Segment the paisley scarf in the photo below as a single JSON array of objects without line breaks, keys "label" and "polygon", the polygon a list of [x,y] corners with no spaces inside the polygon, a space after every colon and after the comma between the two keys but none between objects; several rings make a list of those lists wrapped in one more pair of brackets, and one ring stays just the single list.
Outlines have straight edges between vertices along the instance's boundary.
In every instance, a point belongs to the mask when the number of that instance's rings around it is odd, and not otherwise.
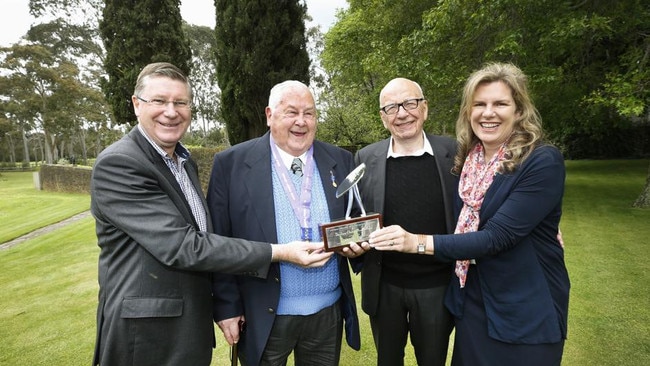
[{"label": "paisley scarf", "polygon": [[[485,154],[483,146],[480,142],[471,150],[466,159],[461,172],[458,191],[459,195],[463,202],[463,206],[459,216],[455,232],[456,234],[470,232],[474,232],[478,230],[480,219],[480,210],[486,192],[492,183],[495,175],[497,174],[501,161],[505,160],[506,156],[506,141],[499,148],[489,162],[485,162]],[[465,286],[470,260],[458,260],[456,263],[455,272],[459,279],[461,289]]]}]

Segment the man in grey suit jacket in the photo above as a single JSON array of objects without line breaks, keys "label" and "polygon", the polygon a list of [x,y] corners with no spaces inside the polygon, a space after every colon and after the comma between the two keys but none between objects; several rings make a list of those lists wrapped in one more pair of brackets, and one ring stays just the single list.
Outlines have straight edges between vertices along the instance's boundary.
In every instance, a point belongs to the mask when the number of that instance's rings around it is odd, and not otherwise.
[{"label": "man in grey suit jacket", "polygon": [[[215,232],[224,235],[260,241],[284,242],[299,239],[320,240],[319,224],[343,218],[345,214],[345,200],[335,198],[336,187],[350,171],[353,163],[352,154],[346,150],[315,140],[316,126],[316,110],[312,93],[306,85],[297,81],[286,81],[273,87],[265,112],[270,130],[264,136],[238,144],[216,155],[211,175],[207,200],[214,222]],[[348,343],[354,350],[360,348],[358,319],[347,258],[336,254],[325,266],[316,270],[296,268],[290,265],[272,265],[266,279],[218,274],[214,276],[215,319],[230,344],[238,341],[239,356],[244,366],[282,365],[293,351],[295,365],[338,365],[344,324]],[[245,320],[246,328],[240,336],[238,323]]]},{"label": "man in grey suit jacket", "polygon": [[146,66],[139,75],[132,100],[139,123],[129,134],[103,151],[97,158],[91,180],[91,210],[96,222],[96,232],[100,249],[99,260],[99,301],[97,315],[97,336],[93,365],[109,366],[178,365],[210,365],[215,340],[212,320],[211,271],[220,271],[264,278],[272,261],[289,261],[304,266],[322,266],[332,255],[318,250],[323,244],[298,242],[281,246],[228,238],[209,233],[211,224],[205,200],[201,192],[196,165],[191,159],[188,152],[179,142],[190,124],[192,94],[188,79],[176,66],[166,63],[155,63]]},{"label": "man in grey suit jacket", "polygon": [[[366,163],[366,173],[358,184],[366,211],[382,213],[384,226],[396,224],[414,229],[409,232],[428,233],[453,233],[455,222],[453,215],[453,199],[456,188],[456,179],[451,173],[456,144],[451,138],[428,135],[423,132],[423,125],[427,115],[427,102],[419,85],[408,79],[398,78],[390,81],[380,92],[380,115],[385,128],[390,131],[392,137],[367,146],[356,153],[355,163]],[[453,268],[451,263],[443,263],[421,255],[370,250],[363,257],[353,260],[355,269],[362,269],[362,308],[369,315],[376,348],[378,365],[403,365],[404,349],[409,333],[418,363],[422,365],[445,365],[449,336],[453,327],[451,318],[443,303],[444,296]],[[358,253],[360,247],[351,246]]]}]

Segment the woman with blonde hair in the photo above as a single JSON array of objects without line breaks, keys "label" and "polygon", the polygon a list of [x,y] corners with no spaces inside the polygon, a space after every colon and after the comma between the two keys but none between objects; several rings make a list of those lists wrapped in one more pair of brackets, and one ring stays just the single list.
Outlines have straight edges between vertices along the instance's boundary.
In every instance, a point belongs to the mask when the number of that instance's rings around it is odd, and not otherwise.
[{"label": "woman with blonde hair", "polygon": [[543,142],[541,119],[529,96],[526,76],[515,65],[504,63],[491,63],[471,75],[465,84],[456,130],[459,147],[453,171],[459,175],[458,202],[459,217],[454,235],[421,235],[408,233],[398,226],[389,226],[371,234],[370,245],[379,250],[394,250],[432,255],[441,260],[457,261],[454,275],[444,302],[454,317],[456,329],[452,365],[560,365],[567,332],[568,303],[570,283],[564,260],[564,250],[558,238],[565,174],[563,157],[556,148]]}]

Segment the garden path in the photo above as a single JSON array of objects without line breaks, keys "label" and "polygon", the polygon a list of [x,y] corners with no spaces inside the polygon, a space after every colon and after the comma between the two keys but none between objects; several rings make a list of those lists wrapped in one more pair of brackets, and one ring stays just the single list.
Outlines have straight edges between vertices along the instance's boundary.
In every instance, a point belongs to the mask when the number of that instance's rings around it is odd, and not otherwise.
[{"label": "garden path", "polygon": [[0,250],[8,249],[25,241],[26,240],[45,234],[62,227],[87,217],[91,215],[90,211],[88,210],[58,222],[35,230],[31,232],[9,241],[4,243],[0,244]]}]

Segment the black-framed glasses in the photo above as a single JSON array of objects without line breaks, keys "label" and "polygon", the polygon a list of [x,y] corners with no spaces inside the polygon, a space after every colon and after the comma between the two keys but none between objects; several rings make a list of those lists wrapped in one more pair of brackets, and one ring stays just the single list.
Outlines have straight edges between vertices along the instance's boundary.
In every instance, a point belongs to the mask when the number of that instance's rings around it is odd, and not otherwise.
[{"label": "black-framed glasses", "polygon": [[190,109],[191,105],[190,101],[186,100],[166,100],[155,98],[148,100],[141,97],[140,96],[136,96],[137,99],[143,102],[151,105],[157,107],[166,107],[170,102],[175,109],[181,110]]},{"label": "black-framed glasses", "polygon": [[411,99],[406,99],[401,103],[397,103],[389,104],[379,109],[385,113],[385,114],[390,115],[396,114],[398,112],[400,107],[402,107],[406,110],[412,110],[417,108],[420,102],[426,100],[423,98],[413,98]]}]

